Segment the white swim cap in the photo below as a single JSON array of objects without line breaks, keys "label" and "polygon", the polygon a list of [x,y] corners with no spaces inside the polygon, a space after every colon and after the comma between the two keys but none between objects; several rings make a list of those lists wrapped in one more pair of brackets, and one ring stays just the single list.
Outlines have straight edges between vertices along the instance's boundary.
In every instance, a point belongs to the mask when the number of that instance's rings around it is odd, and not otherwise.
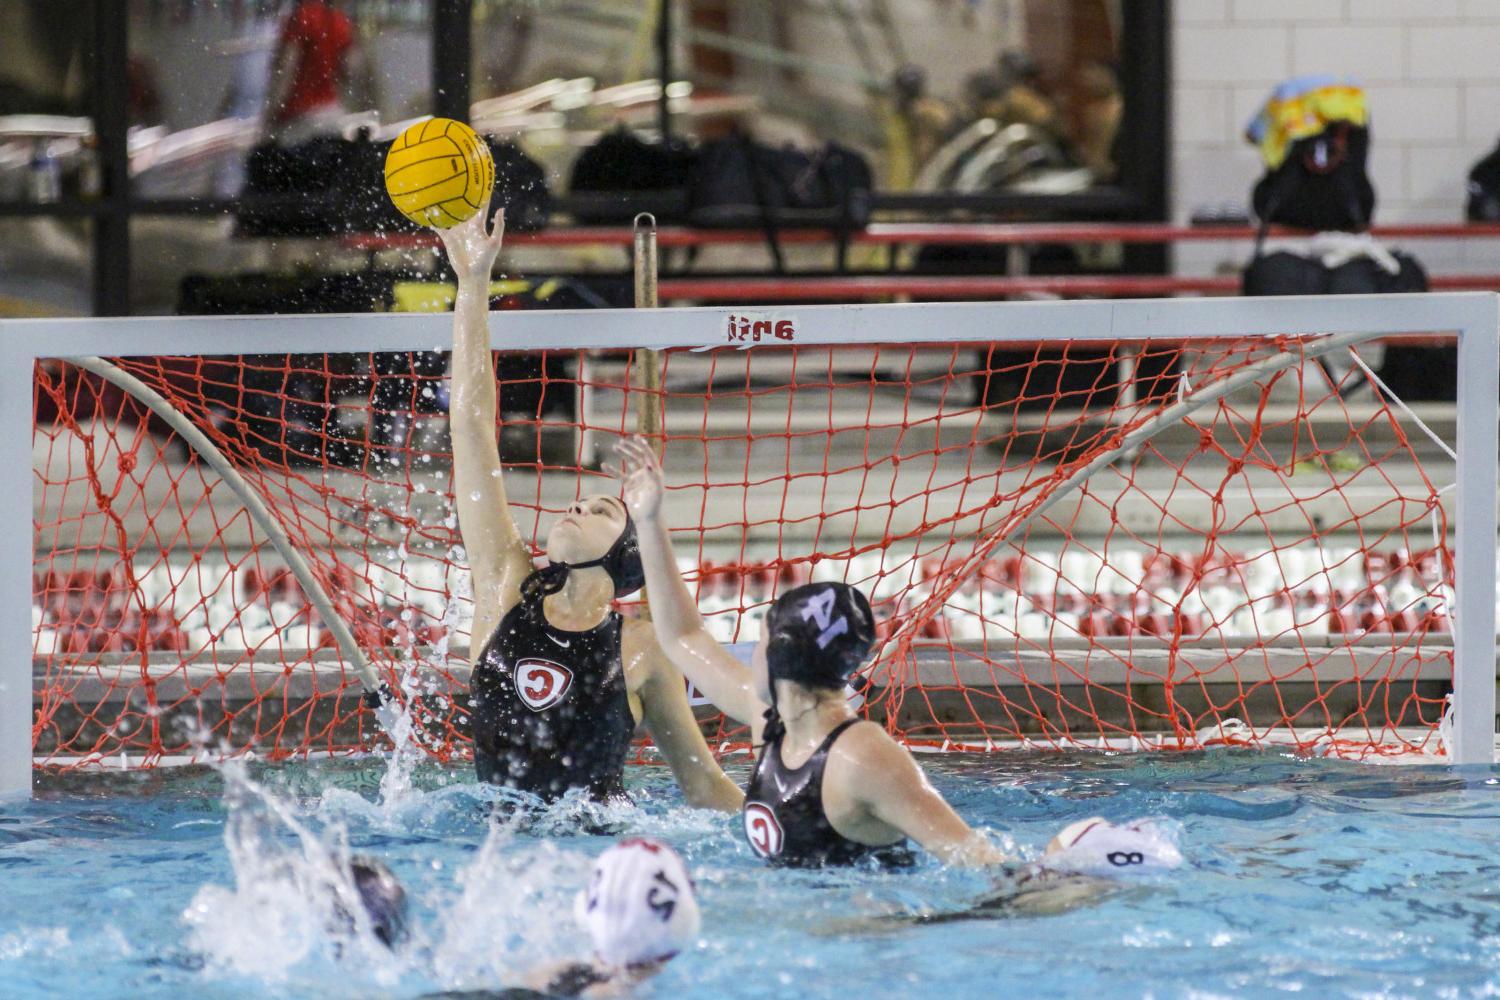
[{"label": "white swim cap", "polygon": [[1117,826],[1101,818],[1095,817],[1074,823],[1064,829],[1056,838],[1063,850],[1043,857],[1039,865],[1049,870],[1085,874],[1109,874],[1127,871],[1155,871],[1175,869],[1184,861],[1178,848],[1175,826],[1155,820],[1144,819]]},{"label": "white swim cap", "polygon": [[620,842],[603,852],[596,861],[590,885],[575,899],[575,916],[592,938],[596,955],[607,965],[624,966],[669,959],[691,944],[698,935],[701,922],[691,879],[682,860],[670,847],[646,838],[632,838]]}]

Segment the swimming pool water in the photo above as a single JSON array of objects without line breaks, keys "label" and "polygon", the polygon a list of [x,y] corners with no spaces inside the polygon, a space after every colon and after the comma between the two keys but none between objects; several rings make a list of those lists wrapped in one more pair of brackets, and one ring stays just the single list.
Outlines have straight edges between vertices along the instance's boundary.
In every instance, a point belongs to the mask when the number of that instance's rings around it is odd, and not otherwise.
[{"label": "swimming pool water", "polygon": [[[1003,911],[986,920],[940,920],[995,892],[995,876],[946,870],[927,859],[912,873],[770,871],[752,858],[732,817],[685,809],[665,767],[637,767],[627,776],[636,804],[593,819],[676,845],[695,873],[704,919],[702,941],[638,994],[653,997],[812,998],[1206,997],[1263,995],[1465,997],[1500,993],[1500,770],[1370,766],[1241,751],[1175,755],[1015,753],[923,757],[935,783],[965,817],[1032,856],[1062,824],[1096,813],[1116,820],[1154,814],[1178,821],[1186,867],[1173,874],[1116,881],[1083,905]],[[466,768],[420,764],[407,791],[382,796],[383,759],[367,758],[251,767],[249,774],[289,810],[281,819],[262,806],[235,812],[233,864],[226,842],[225,778],[208,767],[41,778],[34,802],[0,806],[0,997],[413,997],[439,989],[497,986],[538,961],[587,951],[570,909],[592,859],[613,837],[578,833],[578,816],[561,808],[530,830],[491,829],[487,796]],[[413,893],[414,941],[393,958],[365,941],[334,948],[290,888],[313,856],[347,839],[347,848],[384,857]]]}]

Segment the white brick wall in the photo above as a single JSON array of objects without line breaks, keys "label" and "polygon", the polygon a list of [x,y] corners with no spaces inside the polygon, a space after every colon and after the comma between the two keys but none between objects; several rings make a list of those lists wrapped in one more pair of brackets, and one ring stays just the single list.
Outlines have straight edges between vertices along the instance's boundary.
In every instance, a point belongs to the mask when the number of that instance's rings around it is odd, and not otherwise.
[{"label": "white brick wall", "polygon": [[[1372,116],[1371,174],[1377,190],[1378,222],[1461,221],[1466,170],[1500,139],[1500,0],[1174,0],[1173,187],[1173,218],[1184,222],[1194,211],[1229,204],[1245,206],[1261,167],[1256,152],[1242,137],[1243,128],[1276,83],[1292,75],[1326,72],[1352,75],[1367,88]],[[1447,271],[1500,271],[1500,240],[1449,246],[1424,241],[1411,247],[1432,269]],[[1243,248],[1207,244],[1178,250],[1177,266],[1180,273],[1203,274],[1239,264]]]}]

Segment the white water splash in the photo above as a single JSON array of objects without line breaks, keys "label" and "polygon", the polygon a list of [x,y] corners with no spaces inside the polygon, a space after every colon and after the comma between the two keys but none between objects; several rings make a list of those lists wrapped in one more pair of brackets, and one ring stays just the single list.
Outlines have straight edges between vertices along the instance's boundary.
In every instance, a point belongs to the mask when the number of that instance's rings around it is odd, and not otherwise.
[{"label": "white water splash", "polygon": [[[201,888],[181,917],[189,927],[189,946],[204,955],[210,968],[282,982],[298,967],[308,961],[332,961],[358,968],[379,983],[390,984],[400,977],[400,964],[377,939],[349,872],[349,849],[341,827],[330,827],[321,837],[302,823],[291,807],[251,780],[240,763],[232,762],[220,768],[226,782],[225,799],[228,810],[224,838],[234,876],[234,886],[207,885]],[[286,833],[291,833],[295,846],[284,844]]]},{"label": "white water splash", "polygon": [[514,836],[509,828],[495,823],[471,864],[456,873],[457,896],[439,909],[440,921],[431,937],[432,975],[449,988],[492,988],[496,983],[514,982],[539,965],[565,957],[578,957],[587,953],[587,942],[571,916],[573,897],[586,882],[592,863],[592,855],[561,849],[548,841],[524,851],[506,851]]}]

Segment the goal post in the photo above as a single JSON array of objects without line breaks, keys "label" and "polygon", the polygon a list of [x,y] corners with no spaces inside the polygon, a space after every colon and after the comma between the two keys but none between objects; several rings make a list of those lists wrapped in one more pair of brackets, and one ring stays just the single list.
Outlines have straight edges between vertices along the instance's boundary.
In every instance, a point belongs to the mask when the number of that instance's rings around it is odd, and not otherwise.
[{"label": "goal post", "polygon": [[[500,436],[523,533],[539,529],[562,491],[614,488],[596,470],[604,443],[634,429],[642,395],[630,352],[662,351],[668,477],[678,546],[725,641],[750,639],[774,588],[808,578],[845,578],[873,589],[885,626],[866,711],[909,740],[957,746],[1192,746],[1215,742],[1360,744],[1435,751],[1445,684],[1454,692],[1443,748],[1453,763],[1490,762],[1494,749],[1497,432],[1500,428],[1500,297],[1468,293],[1384,296],[492,312],[493,348],[558,361],[502,376],[502,392],[528,401]],[[359,726],[359,678],[305,609],[270,610],[275,560],[251,520],[235,521],[210,470],[143,430],[121,431],[119,405],[57,431],[38,429],[33,395],[66,412],[84,391],[38,371],[38,361],[106,357],[151,385],[226,449],[310,564],[366,653],[394,685],[403,664],[420,660],[432,675],[419,690],[439,753],[462,752],[464,672],[441,661],[465,640],[466,576],[446,497],[440,370],[419,369],[410,352],[441,352],[452,339],[449,315],[365,315],[142,319],[0,320],[0,469],[0,585],[0,794],[25,794],[34,760],[164,759],[177,744],[155,730],[165,714],[196,711],[205,728],[281,755],[350,748],[342,727]],[[1458,340],[1453,405],[1410,408],[1360,365],[1363,345],[1424,334]],[[1452,477],[1431,482],[1422,457],[1434,412],[1452,425]],[[353,385],[308,418],[291,382]],[[235,675],[258,700],[251,711],[201,708]],[[1309,579],[1332,588],[1311,613],[1296,586]],[[351,376],[333,372],[328,357],[341,351],[364,360]],[[407,357],[398,379],[382,368],[377,351]],[[1386,587],[1412,590],[1411,609],[1391,606]],[[250,389],[243,370],[272,375],[273,390]],[[84,705],[66,725],[56,707],[65,700]],[[124,554],[143,562],[105,581]],[[325,713],[292,706],[297,699],[330,703]],[[108,520],[109,538],[79,542]],[[151,543],[123,538],[144,523]]]}]

